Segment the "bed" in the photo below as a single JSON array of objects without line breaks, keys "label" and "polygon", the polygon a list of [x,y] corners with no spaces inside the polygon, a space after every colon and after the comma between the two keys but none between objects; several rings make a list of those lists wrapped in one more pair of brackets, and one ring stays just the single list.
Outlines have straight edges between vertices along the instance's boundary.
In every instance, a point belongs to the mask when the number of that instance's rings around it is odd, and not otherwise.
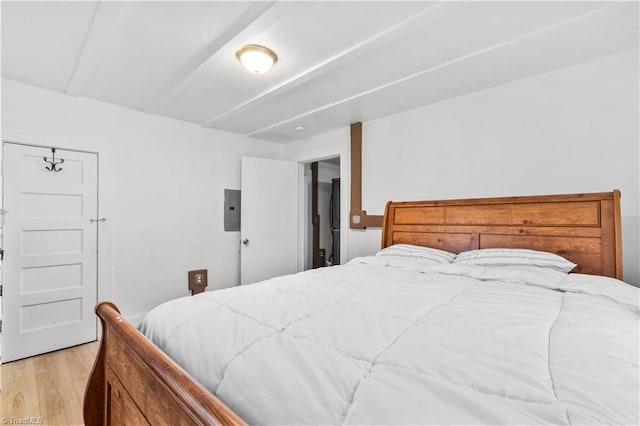
[{"label": "bed", "polygon": [[[390,203],[386,204],[380,254],[354,259],[347,265],[304,272],[260,283],[178,299],[151,310],[138,332],[108,301],[95,308],[103,327],[101,346],[86,390],[84,411],[86,424],[337,424],[638,424],[638,290],[622,282],[619,191],[607,193]],[[532,253],[527,265],[511,264],[511,253]]]}]

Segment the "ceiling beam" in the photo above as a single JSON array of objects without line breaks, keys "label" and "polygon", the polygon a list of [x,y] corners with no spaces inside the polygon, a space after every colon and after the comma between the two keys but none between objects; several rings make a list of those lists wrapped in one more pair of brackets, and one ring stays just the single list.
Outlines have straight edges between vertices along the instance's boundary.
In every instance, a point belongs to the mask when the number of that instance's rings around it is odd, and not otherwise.
[{"label": "ceiling beam", "polygon": [[227,52],[235,41],[250,31],[255,34],[267,28],[284,13],[284,8],[273,8],[276,2],[257,2],[250,6],[246,12],[232,24],[218,37],[210,43],[204,51],[184,66],[176,75],[157,98],[144,109],[145,113],[158,113],[178,97],[187,91],[198,78],[205,68],[223,60],[226,56],[223,52]]},{"label": "ceiling beam", "polygon": [[367,96],[393,87],[406,82],[426,75],[433,72],[478,56],[525,40],[570,24],[583,19],[602,12],[618,5],[623,2],[614,2],[588,11],[576,16],[562,20],[556,23],[536,30],[506,41],[498,43],[425,69],[372,88],[339,100],[307,111],[276,123],[248,133],[244,136],[251,137],[259,137],[260,134],[282,127],[291,125],[311,116],[361,99]]},{"label": "ceiling beam", "polygon": [[87,33],[82,49],[75,66],[74,71],[67,85],[65,93],[72,96],[80,96],[89,82],[97,66],[101,59],[121,13],[125,6],[125,1],[116,2],[102,1],[99,2],[91,25]]},{"label": "ceiling beam", "polygon": [[253,107],[261,104],[273,98],[320,76],[343,64],[353,60],[358,57],[366,54],[384,45],[407,35],[423,27],[424,23],[422,19],[445,2],[432,3],[421,11],[353,45],[333,56],[272,87],[252,98],[204,122],[201,126],[214,127],[223,120],[236,116]]}]

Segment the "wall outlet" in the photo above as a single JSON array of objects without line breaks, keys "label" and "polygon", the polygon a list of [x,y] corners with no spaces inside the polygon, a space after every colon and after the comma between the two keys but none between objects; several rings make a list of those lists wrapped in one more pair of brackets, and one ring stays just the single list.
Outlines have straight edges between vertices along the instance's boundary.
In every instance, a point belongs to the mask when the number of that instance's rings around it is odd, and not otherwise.
[{"label": "wall outlet", "polygon": [[207,269],[200,269],[198,270],[194,270],[188,271],[188,286],[193,295],[204,292],[205,288],[208,284]]}]

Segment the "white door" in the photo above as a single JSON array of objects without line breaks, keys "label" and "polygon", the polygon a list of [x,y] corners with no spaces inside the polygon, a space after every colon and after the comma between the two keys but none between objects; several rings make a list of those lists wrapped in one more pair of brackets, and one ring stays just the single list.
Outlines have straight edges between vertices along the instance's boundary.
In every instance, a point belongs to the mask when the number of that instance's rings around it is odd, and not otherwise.
[{"label": "white door", "polygon": [[248,157],[243,157],[241,169],[241,284],[250,284],[277,276],[298,272],[298,163],[294,162]]},{"label": "white door", "polygon": [[61,171],[48,171],[43,156],[51,161],[52,149],[5,143],[3,161],[4,207],[7,211],[4,230],[3,328],[2,361],[6,362],[91,341],[96,340],[96,319],[93,310],[97,300],[97,223],[90,220],[97,218],[97,154],[56,150],[55,159],[65,161],[55,167]]}]

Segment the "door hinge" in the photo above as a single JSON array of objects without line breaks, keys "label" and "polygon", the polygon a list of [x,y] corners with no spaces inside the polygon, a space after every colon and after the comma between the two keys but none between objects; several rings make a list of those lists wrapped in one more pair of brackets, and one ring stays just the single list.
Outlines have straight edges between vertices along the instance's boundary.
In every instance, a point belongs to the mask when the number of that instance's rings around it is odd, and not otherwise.
[{"label": "door hinge", "polygon": [[2,295],[3,286],[1,285],[0,285],[0,298]]},{"label": "door hinge", "polygon": [[2,320],[0,320],[0,334],[2,331]]}]

